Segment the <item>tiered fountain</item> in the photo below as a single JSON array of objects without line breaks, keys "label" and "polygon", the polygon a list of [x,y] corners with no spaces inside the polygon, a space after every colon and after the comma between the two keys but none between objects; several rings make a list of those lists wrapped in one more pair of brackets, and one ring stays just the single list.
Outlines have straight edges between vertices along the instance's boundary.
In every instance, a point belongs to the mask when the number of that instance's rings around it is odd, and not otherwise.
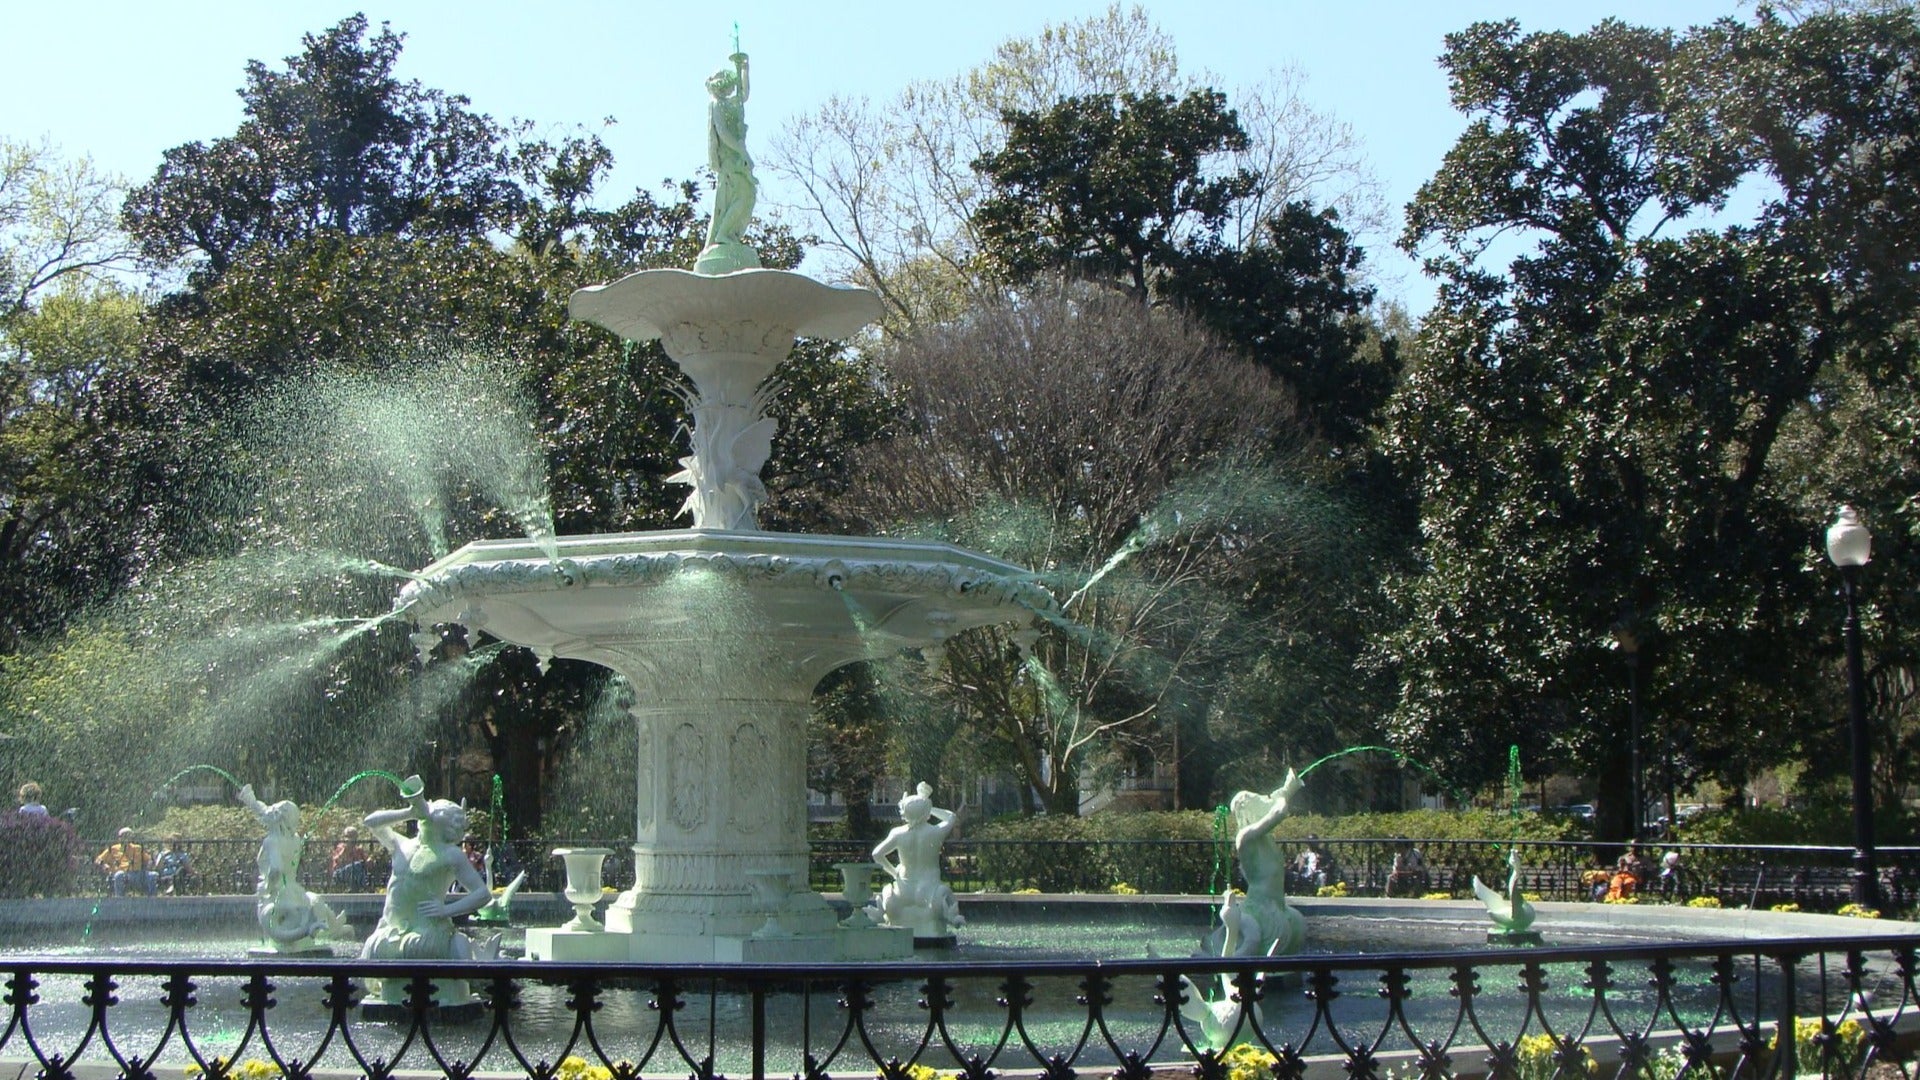
[{"label": "tiered fountain", "polygon": [[400,605],[419,628],[453,622],[551,657],[593,660],[622,674],[633,687],[639,759],[634,882],[611,905],[604,930],[588,922],[528,933],[528,957],[560,961],[799,961],[895,958],[911,954],[912,932],[905,927],[839,926],[833,909],[806,885],[806,726],[814,685],[836,667],[915,646],[935,650],[952,634],[989,623],[1028,622],[1055,602],[1017,566],[941,543],[762,532],[755,521],[776,420],[764,414],[772,373],[800,336],[843,339],[880,316],[880,300],[868,290],[832,287],[796,273],[764,269],[738,235],[751,213],[755,186],[743,146],[746,57],[736,54],[733,68],[712,77],[712,166],[719,180],[712,230],[694,271],[649,270],[575,293],[569,313],[637,343],[658,340],[687,377],[692,450],[673,479],[691,485],[692,529],[469,544],[429,567],[401,594]]}]

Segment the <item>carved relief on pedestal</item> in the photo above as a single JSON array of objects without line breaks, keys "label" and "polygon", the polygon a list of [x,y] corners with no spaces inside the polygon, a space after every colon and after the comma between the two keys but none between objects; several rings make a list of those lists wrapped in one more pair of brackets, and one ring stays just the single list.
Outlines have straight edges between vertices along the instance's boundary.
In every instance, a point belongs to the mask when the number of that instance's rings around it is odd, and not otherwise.
[{"label": "carved relief on pedestal", "polygon": [[633,713],[637,734],[638,756],[636,775],[636,830],[643,835],[653,830],[655,819],[655,772],[657,767],[659,747],[656,746],[654,736],[657,728],[648,716],[636,709]]},{"label": "carved relief on pedestal", "polygon": [[771,357],[775,362],[791,349],[796,336],[791,328],[755,319],[737,319],[732,321],[679,322],[666,327],[661,339],[663,347],[676,361],[698,366],[711,355],[724,353]]},{"label": "carved relief on pedestal", "polygon": [[779,765],[778,781],[774,786],[780,793],[784,835],[806,837],[805,817],[807,800],[804,767],[806,748],[803,717],[799,722],[781,724],[777,738],[778,747],[773,760],[782,763],[799,763]]},{"label": "carved relief on pedestal", "polygon": [[749,720],[739,725],[730,741],[729,754],[730,783],[727,794],[730,803],[728,824],[741,834],[751,835],[766,827],[770,818],[778,809],[776,801],[783,794],[779,776],[770,773],[778,768],[779,759],[772,754],[770,741],[755,722]]},{"label": "carved relief on pedestal", "polygon": [[791,869],[795,874],[804,872],[807,865],[805,850],[798,851],[764,852],[692,853],[636,852],[635,874],[638,891],[642,896],[688,895],[729,895],[744,898],[750,895],[745,876],[749,869],[773,866]]},{"label": "carved relief on pedestal", "polygon": [[694,831],[705,822],[705,796],[707,767],[705,737],[691,723],[683,723],[674,731],[669,766],[670,800],[669,819],[683,831]]}]

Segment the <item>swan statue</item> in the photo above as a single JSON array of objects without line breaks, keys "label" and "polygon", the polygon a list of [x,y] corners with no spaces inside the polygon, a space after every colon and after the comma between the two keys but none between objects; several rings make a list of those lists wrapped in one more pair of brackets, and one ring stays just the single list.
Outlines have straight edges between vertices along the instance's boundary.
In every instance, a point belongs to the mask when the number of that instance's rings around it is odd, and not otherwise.
[{"label": "swan statue", "polygon": [[1509,873],[1504,894],[1494,890],[1482,882],[1476,875],[1472,880],[1473,893],[1484,905],[1496,928],[1489,941],[1496,937],[1508,939],[1525,938],[1538,939],[1538,934],[1530,929],[1536,914],[1533,905],[1523,897],[1520,886],[1520,854],[1517,846],[1511,846],[1507,858]]}]

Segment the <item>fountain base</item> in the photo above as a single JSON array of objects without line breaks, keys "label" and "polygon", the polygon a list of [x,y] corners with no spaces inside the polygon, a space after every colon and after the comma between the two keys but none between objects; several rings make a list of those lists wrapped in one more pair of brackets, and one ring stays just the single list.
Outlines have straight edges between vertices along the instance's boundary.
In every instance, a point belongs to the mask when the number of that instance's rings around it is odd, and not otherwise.
[{"label": "fountain base", "polygon": [[[439,989],[450,984],[436,983],[436,1000],[429,1008],[428,1014],[436,1024],[449,1023],[467,1023],[480,1020],[488,1014],[487,1003],[469,995],[466,1000],[453,1004],[443,1004],[437,1000]],[[408,1005],[380,1000],[369,1000],[361,1003],[359,1011],[362,1018],[370,1022],[400,1024],[411,1024],[414,1020],[414,1009]]]},{"label": "fountain base", "polygon": [[1508,946],[1538,946],[1544,944],[1540,932],[1533,930],[1491,930],[1486,933],[1486,942],[1491,945]]},{"label": "fountain base", "polygon": [[301,959],[332,958],[337,954],[329,947],[307,938],[306,943],[283,948],[274,946],[254,946],[246,951],[250,959],[283,959],[290,958]]},{"label": "fountain base", "polygon": [[532,960],[562,963],[611,962],[666,963],[818,963],[910,959],[917,942],[907,928],[875,927],[857,929],[836,927],[827,932],[800,932],[776,936],[755,937],[752,933],[726,934],[677,933],[612,929],[592,932],[537,928],[526,931],[526,958]]}]

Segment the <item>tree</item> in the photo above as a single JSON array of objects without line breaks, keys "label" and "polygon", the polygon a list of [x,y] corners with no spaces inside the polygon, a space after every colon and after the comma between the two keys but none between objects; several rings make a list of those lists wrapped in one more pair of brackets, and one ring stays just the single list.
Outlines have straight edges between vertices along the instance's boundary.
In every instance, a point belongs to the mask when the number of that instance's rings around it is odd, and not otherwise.
[{"label": "tree", "polygon": [[519,190],[504,173],[506,132],[487,117],[468,111],[468,99],[393,78],[403,38],[385,25],[369,40],[367,18],[355,14],[321,34],[304,36],[302,52],[287,58],[284,72],[250,61],[242,90],[246,118],[234,134],[207,144],[192,142],[167,151],[152,180],[129,193],[124,220],[146,258],[164,263],[192,256],[215,278],[224,273],[241,252],[257,244],[278,245],[328,229],[342,235],[419,237],[476,236],[503,224],[518,206]]},{"label": "tree", "polygon": [[1184,98],[1112,96],[1065,99],[1040,113],[1007,112],[1005,147],[974,162],[992,192],[974,212],[983,258],[1008,283],[1018,285],[1053,276],[1116,284],[1140,300],[1170,301],[1223,336],[1236,349],[1289,381],[1307,418],[1335,445],[1348,452],[1360,446],[1398,376],[1397,346],[1389,340],[1373,351],[1362,348],[1379,331],[1366,316],[1374,291],[1359,281],[1363,255],[1330,209],[1319,213],[1299,201],[1281,207],[1261,222],[1253,244],[1234,245],[1222,234],[1231,219],[1266,187],[1254,173],[1231,169],[1229,155],[1248,141],[1223,94],[1192,90]]},{"label": "tree", "polygon": [[[916,82],[882,106],[864,98],[836,98],[784,130],[764,160],[799,196],[793,209],[804,215],[839,277],[875,289],[888,305],[890,332],[932,325],[961,314],[982,284],[975,260],[981,248],[973,216],[986,193],[968,165],[1002,148],[1004,112],[1043,113],[1064,98],[1102,95],[1181,96],[1201,85],[1180,72],[1172,41],[1141,8],[1113,4],[1098,16],[1046,26],[1036,36],[1008,39],[983,64],[950,79]],[[1249,136],[1229,167],[1259,177],[1259,191],[1236,204],[1225,233],[1236,247],[1256,243],[1267,216],[1290,202],[1309,200],[1338,207],[1347,219],[1370,227],[1383,219],[1378,189],[1350,128],[1307,102],[1298,69],[1287,68],[1233,94]]]},{"label": "tree", "polygon": [[[1263,567],[1328,542],[1323,497],[1297,472],[1305,461],[1284,389],[1173,312],[1153,311],[1119,295],[1083,287],[982,307],[950,329],[898,344],[884,361],[905,413],[894,436],[867,449],[843,508],[868,530],[935,535],[1031,567],[1062,596],[1062,611],[1037,637],[990,629],[950,642],[932,678],[975,747],[993,746],[1053,812],[1077,813],[1081,779],[1102,771],[1178,766],[1180,755],[1204,751],[1172,736],[1184,720],[1202,730],[1217,689],[1294,613],[1284,604],[1255,602]],[[1204,785],[1184,794],[1195,805],[1212,795]]]},{"label": "tree", "polygon": [[[1388,445],[1421,492],[1425,569],[1394,584],[1404,621],[1378,648],[1403,686],[1392,724],[1406,749],[1444,761],[1460,781],[1492,779],[1512,742],[1532,761],[1600,776],[1605,830],[1620,836],[1631,830],[1624,663],[1611,649],[1621,629],[1638,640],[1650,708],[1688,732],[1692,767],[1730,780],[1819,745],[1831,675],[1805,645],[1824,587],[1810,546],[1831,500],[1783,435],[1829,411],[1854,370],[1911,379],[1913,347],[1887,330],[1912,316],[1913,259],[1903,131],[1912,132],[1913,94],[1893,75],[1918,44],[1912,25],[1875,16],[1828,16],[1791,26],[1763,12],[1752,25],[1724,22],[1678,35],[1606,21],[1585,34],[1521,34],[1516,23],[1482,23],[1449,37],[1444,63],[1469,127],[1408,210],[1407,247],[1431,244],[1443,287],[1393,411]],[[1741,180],[1763,172],[1780,186],[1747,221],[1712,226],[1688,215],[1724,208]],[[1515,234],[1532,244],[1499,273],[1492,239]],[[1848,217],[1869,204],[1887,213],[1869,226],[1888,238],[1859,235]]]},{"label": "tree", "polygon": [[973,162],[975,170],[990,182],[992,193],[975,209],[974,220],[985,254],[1007,279],[1024,282],[1049,269],[1093,280],[1121,278],[1142,302],[1149,297],[1148,268],[1170,265],[1194,247],[1216,246],[1231,207],[1255,189],[1256,177],[1242,170],[1220,175],[1202,169],[1210,157],[1246,147],[1246,137],[1221,93],[1195,90],[1178,99],[1171,95],[1098,95],[1065,99],[1044,113],[1006,112],[1006,146]]},{"label": "tree", "polygon": [[52,147],[0,140],[0,566],[0,654],[17,649],[24,637],[56,626],[66,613],[101,594],[123,556],[113,492],[101,486],[100,459],[110,454],[112,386],[128,375],[136,349],[142,303],[113,281],[110,272],[130,264],[130,249],[114,223],[118,184],[98,174],[85,159],[63,161]]}]

